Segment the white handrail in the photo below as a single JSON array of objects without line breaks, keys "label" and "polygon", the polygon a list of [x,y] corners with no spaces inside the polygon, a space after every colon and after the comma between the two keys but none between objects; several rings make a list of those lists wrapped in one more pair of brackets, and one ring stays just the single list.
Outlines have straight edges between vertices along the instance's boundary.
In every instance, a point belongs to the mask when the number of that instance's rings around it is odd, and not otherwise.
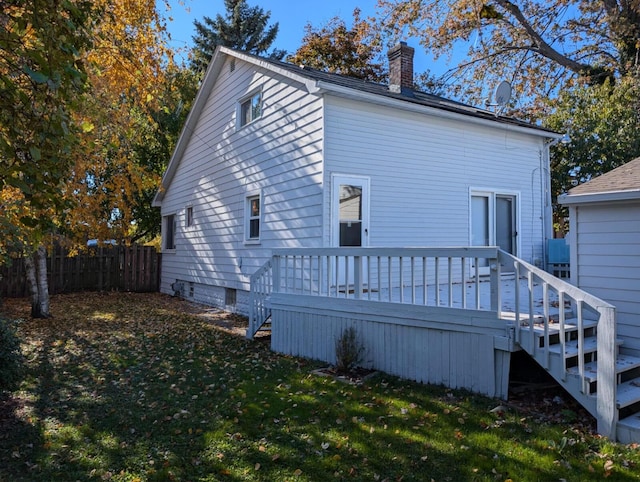
[{"label": "white handrail", "polygon": [[[534,318],[533,287],[535,283],[542,284],[544,314],[541,319],[545,346],[544,361],[548,368],[549,360],[549,333],[551,318],[549,311],[551,293],[557,296],[558,310],[558,328],[562,353],[562,365],[561,379],[565,380],[567,368],[565,362],[566,344],[565,335],[566,331],[565,302],[570,301],[575,313],[577,333],[577,367],[583,393],[587,391],[589,381],[585,375],[585,311],[591,310],[596,318],[597,326],[597,378],[596,407],[599,433],[614,439],[618,414],[616,403],[617,382],[615,365],[617,356],[615,307],[608,303],[562,280],[499,249],[498,258],[500,263],[506,266],[513,266],[517,277],[525,276],[527,280],[528,302],[528,317],[525,324],[529,327],[529,347],[534,351]],[[518,283],[516,283],[515,307],[516,319],[516,340],[521,341],[522,316],[525,317],[522,310]]]}]

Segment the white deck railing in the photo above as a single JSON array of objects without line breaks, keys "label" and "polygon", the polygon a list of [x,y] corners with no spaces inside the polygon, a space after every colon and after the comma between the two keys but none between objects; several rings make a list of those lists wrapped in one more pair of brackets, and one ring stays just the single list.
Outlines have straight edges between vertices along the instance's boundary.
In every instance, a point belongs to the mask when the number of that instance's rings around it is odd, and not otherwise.
[{"label": "white deck railing", "polygon": [[[581,382],[581,390],[583,394],[589,393],[589,378],[585,373],[585,354],[594,350],[586,346],[584,332],[590,323],[596,329],[597,388],[596,413],[598,421],[598,432],[614,439],[617,419],[616,394],[617,383],[616,368],[616,355],[617,357],[615,307],[604,301],[572,285],[503,251],[499,251],[498,260],[503,269],[515,270],[516,279],[525,281],[516,283],[513,295],[515,340],[522,346],[528,346],[533,353],[536,335],[534,327],[538,327],[544,340],[542,349],[543,356],[542,360],[538,359],[545,368],[549,368],[550,358],[550,337],[552,331],[558,332],[562,357],[560,378],[563,382],[567,376],[566,358],[573,357],[577,358],[577,374]],[[569,348],[565,334],[570,329],[577,331],[577,338]],[[535,315],[541,309],[542,315]],[[538,297],[534,287],[538,287]]]},{"label": "white deck railing", "polygon": [[[498,291],[493,292],[488,303],[482,291],[489,286],[483,286],[482,274],[489,274],[489,266],[497,267],[497,247],[456,247],[452,248],[322,248],[275,250],[272,261],[274,286],[273,291],[277,293],[298,294],[336,298],[347,298],[430,306],[442,306],[486,310],[497,310],[499,305]],[[495,268],[491,276],[498,276]]]},{"label": "white deck railing", "polygon": [[[598,430],[602,434],[615,437],[616,411],[616,336],[615,307],[495,247],[454,247],[450,248],[303,248],[274,250],[272,259],[251,277],[250,338],[270,314],[269,297],[274,293],[324,297],[491,311],[496,312],[496,317],[505,319],[505,329],[512,323],[515,342],[534,350],[536,331],[541,332],[544,340],[542,364],[549,368],[551,332],[558,332],[563,355],[568,353],[564,331],[577,328],[577,342],[570,352],[577,351],[578,375],[581,379],[583,393],[587,392],[588,379],[585,375],[585,323],[597,323],[597,406]],[[560,377],[563,381],[567,375],[567,367],[563,359]],[[505,289],[505,277],[511,280],[510,290]]]}]

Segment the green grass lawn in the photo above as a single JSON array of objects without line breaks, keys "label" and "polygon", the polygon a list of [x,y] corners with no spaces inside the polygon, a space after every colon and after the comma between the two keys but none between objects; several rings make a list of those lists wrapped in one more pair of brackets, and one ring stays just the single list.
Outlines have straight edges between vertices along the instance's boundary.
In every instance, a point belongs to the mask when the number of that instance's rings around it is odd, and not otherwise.
[{"label": "green grass lawn", "polygon": [[312,374],[318,363],[271,353],[268,338],[249,341],[223,327],[237,326],[239,319],[230,314],[204,316],[189,303],[158,294],[108,294],[61,295],[53,298],[53,320],[29,320],[26,300],[4,300],[4,316],[23,319],[19,325],[29,372],[19,391],[2,397],[0,420],[0,481],[112,480],[117,481],[175,480],[180,481],[295,481],[357,480],[372,481],[525,481],[638,480],[640,476],[640,450],[635,446],[621,446],[585,432],[581,425],[554,424],[532,412],[490,412],[500,402],[465,392],[413,383],[380,373],[357,386]]}]

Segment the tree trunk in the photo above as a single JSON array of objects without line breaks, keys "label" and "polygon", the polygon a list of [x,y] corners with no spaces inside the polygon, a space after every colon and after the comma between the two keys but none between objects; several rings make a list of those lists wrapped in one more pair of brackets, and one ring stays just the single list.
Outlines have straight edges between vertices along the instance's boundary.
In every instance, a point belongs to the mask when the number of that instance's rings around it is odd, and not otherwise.
[{"label": "tree trunk", "polygon": [[35,252],[25,258],[26,275],[31,296],[31,314],[32,318],[47,318],[51,317],[50,310],[50,303],[47,277],[46,254],[46,248],[40,245]]}]

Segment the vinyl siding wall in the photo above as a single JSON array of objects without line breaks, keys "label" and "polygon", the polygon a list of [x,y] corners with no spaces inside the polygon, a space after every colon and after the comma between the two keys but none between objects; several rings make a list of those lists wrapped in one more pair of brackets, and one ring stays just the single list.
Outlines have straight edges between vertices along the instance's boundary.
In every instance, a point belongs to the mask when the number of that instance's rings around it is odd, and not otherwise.
[{"label": "vinyl siding wall", "polygon": [[[195,284],[194,299],[219,305],[225,288],[248,290],[250,276],[269,257],[271,248],[298,246],[320,246],[322,213],[322,98],[309,94],[286,79],[237,60],[233,72],[228,61],[223,67],[191,136],[188,145],[162,203],[162,215],[177,214],[177,226],[175,238],[176,249],[163,252],[162,291],[171,293],[170,284],[179,279]],[[262,214],[259,244],[245,244],[245,198],[252,194],[262,194]],[[240,129],[236,128],[237,101],[258,89],[262,89],[263,117]],[[186,227],[186,206],[193,206],[194,226]]]},{"label": "vinyl siding wall", "polygon": [[607,301],[616,307],[618,326],[618,337],[625,341],[620,350],[640,357],[640,201],[625,203],[613,203],[594,205],[579,205],[571,209],[572,231],[572,249],[576,251],[571,263],[572,282],[584,290]]},{"label": "vinyl siding wall", "polygon": [[[541,177],[541,161],[543,141],[539,138],[511,132],[499,127],[493,128],[385,108],[335,97],[326,97],[325,184],[330,187],[331,173],[370,176],[370,246],[461,246],[470,244],[470,189],[484,189],[516,195],[519,205],[519,257],[538,264],[543,260],[544,233],[542,212],[544,199]],[[330,188],[325,189],[325,218],[330,219]],[[325,244],[331,245],[331,232],[325,232]]]}]

